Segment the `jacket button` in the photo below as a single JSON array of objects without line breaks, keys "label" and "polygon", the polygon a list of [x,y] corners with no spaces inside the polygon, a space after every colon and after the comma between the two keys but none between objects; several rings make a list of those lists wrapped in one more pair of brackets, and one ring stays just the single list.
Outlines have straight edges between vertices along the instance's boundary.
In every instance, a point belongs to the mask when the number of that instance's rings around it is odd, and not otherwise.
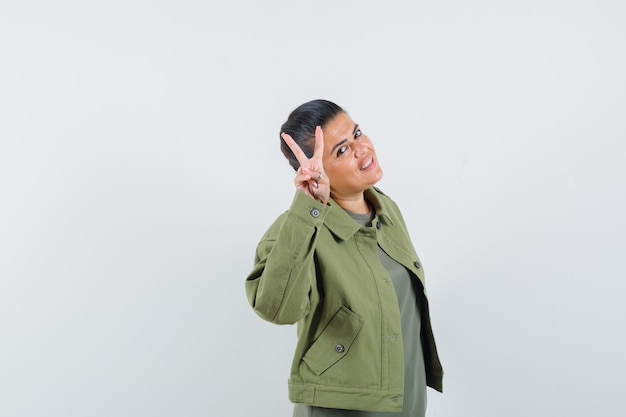
[{"label": "jacket button", "polygon": [[311,216],[315,218],[319,217],[320,213],[318,209],[315,208],[310,211]]},{"label": "jacket button", "polygon": [[421,268],[421,265],[419,261],[415,261],[414,264],[416,268]]},{"label": "jacket button", "polygon": [[335,348],[335,349],[337,353],[341,353],[344,352],[344,346],[340,344],[337,344]]},{"label": "jacket button", "polygon": [[377,221],[376,226],[377,229],[381,229],[381,225],[380,221]]}]

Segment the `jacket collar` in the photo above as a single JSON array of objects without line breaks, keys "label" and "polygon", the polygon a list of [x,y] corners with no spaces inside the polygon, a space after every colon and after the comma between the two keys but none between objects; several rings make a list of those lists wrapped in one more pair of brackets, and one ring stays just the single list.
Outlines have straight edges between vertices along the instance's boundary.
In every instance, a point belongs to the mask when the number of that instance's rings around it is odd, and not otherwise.
[{"label": "jacket collar", "polygon": [[[331,198],[329,199],[330,209],[325,218],[324,223],[327,228],[338,238],[345,241],[353,237],[355,233],[361,229],[361,226],[357,223]],[[374,207],[377,219],[382,223],[388,225],[394,225],[393,220],[389,214],[390,212],[387,202],[382,199],[380,195],[384,195],[378,188],[373,187],[365,191],[365,197]]]}]

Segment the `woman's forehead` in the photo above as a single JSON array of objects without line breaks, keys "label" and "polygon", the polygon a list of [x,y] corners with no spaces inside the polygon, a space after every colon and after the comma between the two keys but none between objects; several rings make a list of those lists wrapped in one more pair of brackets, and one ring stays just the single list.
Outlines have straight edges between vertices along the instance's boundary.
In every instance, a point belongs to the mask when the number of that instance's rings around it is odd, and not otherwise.
[{"label": "woman's forehead", "polygon": [[356,124],[347,113],[341,113],[323,127],[325,145],[333,146],[335,142],[352,137]]}]

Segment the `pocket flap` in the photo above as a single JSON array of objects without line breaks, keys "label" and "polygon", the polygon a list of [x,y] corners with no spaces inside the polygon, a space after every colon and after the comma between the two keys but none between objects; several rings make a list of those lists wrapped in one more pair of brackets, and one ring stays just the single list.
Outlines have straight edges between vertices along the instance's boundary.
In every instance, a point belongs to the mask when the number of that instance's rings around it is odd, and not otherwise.
[{"label": "pocket flap", "polygon": [[363,319],[348,309],[344,305],[333,317],[325,329],[304,355],[303,360],[316,375],[320,375],[330,367],[346,355],[361,328],[363,323]]}]

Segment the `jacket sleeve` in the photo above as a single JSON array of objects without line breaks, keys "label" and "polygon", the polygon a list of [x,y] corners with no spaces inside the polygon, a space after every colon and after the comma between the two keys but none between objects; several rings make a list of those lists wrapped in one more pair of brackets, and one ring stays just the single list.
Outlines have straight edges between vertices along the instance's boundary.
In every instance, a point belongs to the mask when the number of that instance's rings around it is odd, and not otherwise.
[{"label": "jacket sleeve", "polygon": [[265,320],[278,324],[294,324],[310,311],[310,293],[315,281],[315,270],[314,251],[319,229],[322,225],[329,207],[318,202],[298,190],[289,210],[278,219],[268,230],[257,246],[253,270],[248,276],[245,283],[247,298],[254,311]]}]

